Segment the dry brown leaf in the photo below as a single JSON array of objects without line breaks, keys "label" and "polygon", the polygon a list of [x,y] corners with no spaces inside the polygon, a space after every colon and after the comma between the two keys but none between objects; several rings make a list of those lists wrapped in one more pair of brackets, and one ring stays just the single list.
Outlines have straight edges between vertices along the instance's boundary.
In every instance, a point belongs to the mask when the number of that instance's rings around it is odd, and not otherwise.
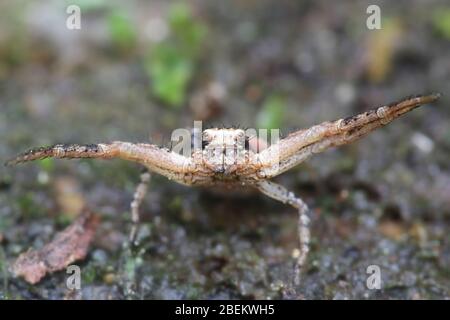
[{"label": "dry brown leaf", "polygon": [[12,266],[13,273],[17,276],[22,276],[28,282],[32,284],[38,283],[46,274],[61,270],[77,260],[83,259],[86,255],[90,244],[93,239],[95,232],[99,222],[99,217],[89,212],[85,212],[76,219],[72,224],[62,231],[57,234],[52,241],[39,250],[29,250],[19,256]]}]

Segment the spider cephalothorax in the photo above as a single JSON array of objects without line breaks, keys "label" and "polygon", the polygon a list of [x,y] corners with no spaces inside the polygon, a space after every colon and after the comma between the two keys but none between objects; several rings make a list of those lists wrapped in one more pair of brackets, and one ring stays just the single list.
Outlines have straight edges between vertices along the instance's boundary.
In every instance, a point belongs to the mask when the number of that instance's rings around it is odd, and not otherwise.
[{"label": "spider cephalothorax", "polygon": [[[151,144],[142,143],[136,144],[118,141],[106,144],[75,145],[57,145],[32,149],[7,162],[9,165],[48,157],[63,158],[99,158],[103,159],[120,158],[140,163],[150,171],[155,172],[179,183],[187,185],[209,186],[218,185],[232,187],[237,184],[252,187],[272,198],[291,205],[298,210],[299,217],[298,224],[299,248],[297,258],[295,282],[299,282],[300,270],[306,260],[310,239],[308,208],[304,202],[282,186],[269,180],[301,163],[311,156],[332,147],[344,145],[356,140],[370,132],[389,123],[401,115],[421,105],[433,102],[439,98],[439,93],[412,97],[350,117],[320,124],[307,129],[297,131],[266,148],[252,148],[244,130],[240,129],[208,129],[203,131],[200,144],[185,156]],[[149,173],[144,173],[132,203],[132,220],[136,225],[138,221],[138,207],[143,197],[149,177]],[[136,226],[129,237],[133,240],[136,233]]]},{"label": "spider cephalothorax", "polygon": [[248,152],[245,148],[245,139],[246,141],[245,131],[241,129],[205,129],[202,134],[202,161],[205,167],[209,168],[213,174],[216,174],[226,176],[231,176],[236,172],[237,166],[245,163]]}]

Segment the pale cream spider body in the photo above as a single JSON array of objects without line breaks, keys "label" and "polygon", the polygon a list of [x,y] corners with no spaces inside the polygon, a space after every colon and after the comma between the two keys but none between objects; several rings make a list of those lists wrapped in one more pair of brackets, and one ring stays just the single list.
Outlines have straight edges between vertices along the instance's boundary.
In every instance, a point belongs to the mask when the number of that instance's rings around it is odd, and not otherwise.
[{"label": "pale cream spider body", "polygon": [[201,138],[201,148],[194,149],[189,164],[192,167],[186,171],[191,172],[195,172],[184,180],[187,185],[198,186],[210,186],[214,185],[218,186],[233,187],[237,185],[246,185],[253,184],[261,179],[260,172],[261,165],[257,155],[248,145],[249,138],[243,129],[223,129],[215,128],[203,130]]},{"label": "pale cream spider body", "polygon": [[[248,138],[242,129],[208,129],[202,132],[202,147],[194,149],[188,157],[154,145],[142,143],[136,144],[118,141],[107,144],[102,143],[85,145],[63,144],[32,149],[7,162],[8,165],[50,157],[59,158],[98,158],[102,159],[119,158],[140,163],[150,171],[160,174],[179,183],[190,186],[224,186],[232,188],[238,185],[255,188],[266,195],[283,203],[289,204],[298,210],[299,217],[298,224],[299,247],[295,272],[295,282],[299,283],[301,269],[305,262],[309,249],[310,238],[308,208],[304,202],[282,186],[271,181],[271,179],[299,164],[311,156],[329,148],[347,144],[384,125],[403,114],[421,105],[433,102],[439,98],[439,93],[408,98],[392,104],[373,109],[355,116],[330,122],[325,122],[307,129],[297,131],[262,150],[255,150],[248,147]],[[150,176],[147,172],[141,175],[141,182],[137,188],[131,207],[133,226],[130,238],[133,242],[136,234],[136,227],[139,219],[138,208],[145,194]]]}]

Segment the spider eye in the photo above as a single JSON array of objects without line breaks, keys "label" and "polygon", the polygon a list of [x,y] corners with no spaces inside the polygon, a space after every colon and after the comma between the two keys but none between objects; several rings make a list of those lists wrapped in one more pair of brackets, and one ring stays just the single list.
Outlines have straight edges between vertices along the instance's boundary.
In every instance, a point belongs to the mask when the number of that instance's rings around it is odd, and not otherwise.
[{"label": "spider eye", "polygon": [[247,149],[247,152],[250,148],[249,142],[249,138],[247,135],[245,138],[244,147],[246,151]]},{"label": "spider eye", "polygon": [[205,149],[206,147],[209,143],[210,142],[203,139],[202,140],[202,149]]}]

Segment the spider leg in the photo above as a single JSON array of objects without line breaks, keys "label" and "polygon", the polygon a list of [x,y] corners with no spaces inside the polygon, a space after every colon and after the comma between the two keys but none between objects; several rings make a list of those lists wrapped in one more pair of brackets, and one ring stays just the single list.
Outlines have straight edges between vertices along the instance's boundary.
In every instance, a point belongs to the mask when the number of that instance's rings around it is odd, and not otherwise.
[{"label": "spider leg", "polygon": [[366,112],[350,117],[330,122],[325,122],[307,129],[298,131],[291,134],[274,145],[264,150],[258,154],[259,160],[262,165],[261,175],[267,178],[271,178],[284,172],[306,160],[310,156],[324,151],[329,148],[344,145],[352,142],[376,129],[389,123],[398,117],[422,105],[436,101],[441,95],[436,93],[430,95],[407,98],[395,103],[370,110]]},{"label": "spider leg", "polygon": [[78,158],[85,158],[108,159],[117,158],[137,162],[147,167],[150,171],[158,173],[180,183],[187,183],[190,181],[185,181],[185,174],[189,172],[192,164],[191,159],[154,145],[141,143],[137,144],[125,142],[116,141],[108,144],[89,144],[85,145],[73,144],[59,144],[47,147],[43,147],[35,148],[25,152],[6,162],[5,165],[13,165],[25,162],[47,158],[67,158],[71,159]]},{"label": "spider leg", "polygon": [[146,169],[140,174],[140,182],[136,188],[133,196],[133,200],[130,205],[131,209],[131,215],[132,225],[129,237],[130,246],[137,245],[136,240],[137,233],[139,228],[140,219],[139,208],[147,192],[149,183],[151,176],[150,172]]},{"label": "spider leg", "polygon": [[299,251],[295,268],[295,276],[294,281],[296,285],[300,285],[300,278],[303,266],[304,266],[309,251],[310,233],[309,224],[310,220],[307,214],[309,210],[305,202],[298,197],[295,196],[293,192],[288,191],[285,187],[270,181],[261,181],[256,184],[256,188],[264,194],[283,203],[291,205],[298,210],[299,217],[298,222]]}]

